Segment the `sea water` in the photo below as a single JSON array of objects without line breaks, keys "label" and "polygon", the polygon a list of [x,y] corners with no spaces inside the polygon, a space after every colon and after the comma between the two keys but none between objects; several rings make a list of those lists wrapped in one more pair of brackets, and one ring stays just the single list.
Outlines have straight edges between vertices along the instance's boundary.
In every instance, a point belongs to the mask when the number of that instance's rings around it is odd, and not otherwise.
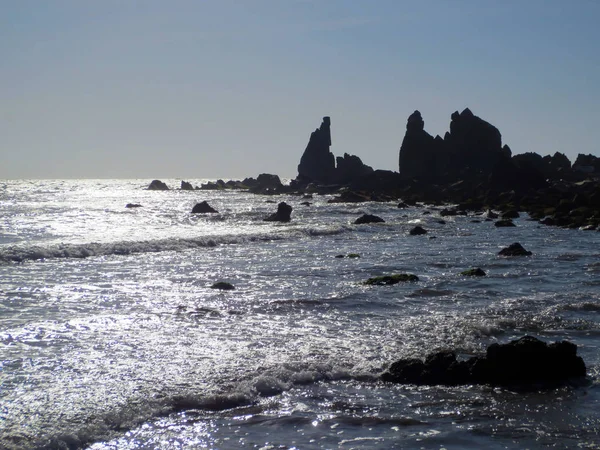
[{"label": "sea water", "polygon": [[[396,203],[334,204],[328,195],[315,195],[310,199],[291,195],[261,196],[239,191],[147,191],[150,180],[0,181],[0,448],[178,449],[389,449],[420,448],[600,448],[600,389],[598,384],[600,332],[600,232],[544,227],[522,215],[514,228],[497,228],[482,215],[440,217],[440,209],[426,204],[399,210]],[[396,358],[423,357],[435,350],[453,349],[463,358],[482,353],[493,342],[504,342],[530,334],[548,342],[566,339],[576,344],[588,367],[588,381],[581,386],[526,393],[484,386],[430,387],[382,383],[377,378]],[[409,272],[419,277],[419,282],[385,286],[365,286],[368,277]],[[291,223],[264,222],[282,200],[293,207]],[[503,258],[496,253],[515,241],[534,253],[531,257]],[[386,223],[355,225],[353,221],[364,213],[380,215]],[[193,206],[206,199],[218,214],[190,214]],[[459,276],[463,270],[480,267],[488,276],[475,278]],[[217,281],[227,281],[236,288],[225,292],[210,288]],[[429,233],[410,237],[409,230],[419,224]],[[164,180],[172,187],[179,187],[179,180]],[[126,203],[142,204],[140,208],[125,208]]]}]

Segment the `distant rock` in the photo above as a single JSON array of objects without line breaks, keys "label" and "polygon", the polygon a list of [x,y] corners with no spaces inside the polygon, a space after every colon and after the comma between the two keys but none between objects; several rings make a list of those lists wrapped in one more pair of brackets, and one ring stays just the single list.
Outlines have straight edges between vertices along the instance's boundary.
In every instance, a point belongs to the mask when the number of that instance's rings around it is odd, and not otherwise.
[{"label": "distant rock", "polygon": [[427,234],[428,231],[423,228],[420,226],[416,226],[410,230],[409,233],[409,234],[414,236],[417,235],[422,235]]},{"label": "distant rock", "polygon": [[188,191],[194,190],[194,188],[192,184],[186,181],[181,180],[181,190],[190,190]]},{"label": "distant rock", "polygon": [[157,190],[164,191],[169,190],[169,187],[163,182],[159,180],[153,180],[150,184],[147,189],[150,190]]},{"label": "distant rock", "polygon": [[462,113],[455,112],[451,115],[450,130],[443,139],[439,136],[433,137],[424,130],[424,121],[419,111],[415,111],[408,117],[406,131],[400,151],[399,164],[400,174],[405,178],[415,178],[448,182],[454,180],[464,179],[482,173],[489,174],[499,161],[510,161],[511,151],[507,146],[502,147],[501,135],[497,128],[473,114],[467,107]]},{"label": "distant rock", "polygon": [[574,379],[586,377],[586,367],[582,358],[577,355],[577,346],[567,341],[562,341],[549,344],[530,336],[525,337],[503,344],[494,343],[488,347],[485,355],[472,357],[467,360],[459,361],[454,351],[443,351],[431,354],[423,360],[414,358],[401,359],[393,363],[387,371],[382,374],[381,379],[387,382],[421,385],[456,385],[479,384],[514,388],[520,390],[533,390],[558,387]]},{"label": "distant rock", "polygon": [[354,223],[355,224],[360,224],[377,223],[381,223],[386,222],[381,217],[374,215],[367,214],[363,214],[363,215],[356,219]]},{"label": "distant rock", "polygon": [[509,246],[501,250],[498,254],[501,256],[528,256],[532,255],[532,251],[528,251],[519,243],[514,243]]},{"label": "distant rock", "polygon": [[363,283],[366,285],[392,285],[397,284],[401,282],[416,282],[420,280],[416,275],[412,274],[396,274],[392,275],[375,277],[370,278]]},{"label": "distant rock", "polygon": [[129,203],[124,206],[127,208],[139,208],[143,206],[141,204]]},{"label": "distant rock", "polygon": [[312,132],[309,141],[300,161],[298,168],[298,178],[307,182],[313,181],[320,182],[331,182],[335,168],[335,160],[334,155],[330,152],[331,140],[331,132],[330,128],[331,124],[330,117],[325,116],[319,128]]},{"label": "distant rock", "polygon": [[359,193],[354,191],[343,191],[340,195],[332,199],[328,200],[328,203],[358,203],[372,201],[371,197],[363,193]]},{"label": "distant rock", "polygon": [[197,213],[218,213],[218,211],[211,207],[207,202],[208,201],[203,201],[199,203],[197,203],[194,207],[193,206],[192,213],[196,214]]},{"label": "distant rock", "polygon": [[277,212],[262,220],[268,221],[289,222],[291,219],[291,213],[293,209],[291,206],[284,202],[280,202],[278,206]]}]

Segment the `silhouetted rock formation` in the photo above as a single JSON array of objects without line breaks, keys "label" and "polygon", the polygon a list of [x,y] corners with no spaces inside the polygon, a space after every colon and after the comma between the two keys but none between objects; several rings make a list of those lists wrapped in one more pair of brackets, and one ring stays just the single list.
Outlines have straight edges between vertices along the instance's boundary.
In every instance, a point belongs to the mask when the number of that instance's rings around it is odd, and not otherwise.
[{"label": "silhouetted rock formation", "polygon": [[202,202],[195,205],[192,210],[192,213],[196,214],[197,213],[218,213],[218,211],[211,207],[207,202],[208,201],[202,201]]},{"label": "silhouetted rock formation", "polygon": [[194,188],[191,183],[182,180],[180,189],[183,190],[194,190]]},{"label": "silhouetted rock formation", "polygon": [[575,378],[582,378],[586,376],[586,367],[582,358],[577,355],[577,346],[567,341],[562,341],[549,344],[530,336],[525,337],[505,344],[493,344],[488,347],[485,356],[476,356],[464,361],[457,360],[456,352],[444,351],[428,355],[424,361],[419,359],[402,359],[393,363],[381,377],[383,381],[406,384],[427,385],[449,385],[482,384],[517,388],[525,390],[541,388],[552,388],[562,385]]},{"label": "silhouetted rock formation", "polygon": [[579,153],[573,166],[573,170],[585,173],[600,173],[600,158],[590,154],[586,155]]},{"label": "silhouetted rock formation", "polygon": [[405,178],[416,178],[446,182],[467,177],[483,174],[489,174],[500,161],[510,161],[511,152],[507,145],[502,147],[500,132],[497,128],[475,115],[467,108],[461,113],[456,112],[451,115],[450,132],[446,133],[443,139],[438,136],[434,138],[424,130],[424,122],[420,112],[416,111],[408,117],[407,130],[400,150],[399,165],[401,175]]},{"label": "silhouetted rock formation", "polygon": [[307,146],[301,158],[298,168],[298,179],[307,182],[330,182],[335,168],[335,161],[334,156],[330,151],[331,142],[330,117],[325,116],[319,128],[312,132]]},{"label": "silhouetted rock formation", "polygon": [[314,183],[322,185],[333,184],[347,184],[358,178],[371,174],[373,171],[372,167],[365,165],[359,157],[345,153],[343,157],[334,158],[334,154],[330,152],[331,140],[331,124],[330,117],[324,117],[320,127],[311,134],[308,144],[301,158],[298,168],[298,176],[294,182],[294,186],[305,186],[310,183]]},{"label": "silhouetted rock formation", "polygon": [[150,184],[147,189],[150,190],[169,190],[168,186],[163,182],[159,180],[153,180]]},{"label": "silhouetted rock formation", "polygon": [[293,208],[285,202],[280,202],[278,206],[277,212],[262,220],[268,221],[289,222],[291,219],[291,213]]},{"label": "silhouetted rock formation", "polygon": [[364,164],[358,156],[350,155],[344,152],[344,157],[336,157],[336,166],[334,178],[334,181],[341,184],[345,184],[351,182],[356,179],[370,174],[374,172],[373,168]]}]

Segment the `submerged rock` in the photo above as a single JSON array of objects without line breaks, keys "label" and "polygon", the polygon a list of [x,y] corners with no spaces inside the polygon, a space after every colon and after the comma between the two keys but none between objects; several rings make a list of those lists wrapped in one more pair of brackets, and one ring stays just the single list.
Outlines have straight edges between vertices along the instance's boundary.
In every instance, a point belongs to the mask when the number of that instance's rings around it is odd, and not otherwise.
[{"label": "submerged rock", "polygon": [[218,213],[218,211],[211,207],[207,202],[208,201],[204,201],[202,202],[197,204],[193,207],[192,212],[193,213]]},{"label": "submerged rock", "polygon": [[486,276],[486,273],[480,268],[471,268],[473,269],[466,270],[460,273],[460,275],[465,276]]},{"label": "submerged rock", "polygon": [[398,383],[424,385],[443,385],[486,384],[496,386],[514,387],[524,389],[550,388],[566,384],[570,379],[586,377],[586,367],[582,358],[577,355],[577,348],[575,344],[565,341],[549,344],[530,336],[525,336],[520,339],[504,344],[493,344],[488,347],[485,356],[476,356],[464,361],[457,360],[456,352],[446,351],[431,354],[424,360],[411,358],[398,360],[392,364],[388,370],[380,376],[383,381]]},{"label": "submerged rock", "polygon": [[516,227],[512,220],[508,219],[504,220],[499,220],[494,223],[495,226],[498,227]]},{"label": "submerged rock", "polygon": [[168,186],[163,182],[159,180],[153,180],[150,184],[147,189],[150,190],[162,190],[164,191],[169,190]]},{"label": "submerged rock", "polygon": [[277,212],[262,220],[269,221],[289,222],[291,219],[291,213],[293,209],[291,206],[284,202],[279,202]]},{"label": "submerged rock", "polygon": [[124,206],[127,208],[139,208],[143,206],[141,204],[129,203]]},{"label": "submerged rock", "polygon": [[392,285],[397,284],[401,282],[415,282],[420,280],[416,275],[410,274],[396,274],[392,275],[374,277],[370,278],[363,283],[366,285]]},{"label": "submerged rock", "polygon": [[514,243],[509,246],[501,250],[498,254],[501,256],[528,256],[532,255],[532,252],[528,251],[519,243]]},{"label": "submerged rock", "polygon": [[365,214],[355,220],[354,224],[359,224],[378,223],[382,223],[386,221],[380,217],[375,215]]}]

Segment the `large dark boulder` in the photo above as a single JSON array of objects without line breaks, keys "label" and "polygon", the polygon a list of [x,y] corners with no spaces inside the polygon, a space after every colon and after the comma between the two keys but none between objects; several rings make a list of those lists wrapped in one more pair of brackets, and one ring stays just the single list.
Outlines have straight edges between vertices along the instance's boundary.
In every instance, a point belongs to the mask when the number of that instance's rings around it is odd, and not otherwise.
[{"label": "large dark boulder", "polygon": [[268,221],[289,222],[291,219],[291,214],[293,207],[284,202],[280,202],[278,206],[277,212],[274,213],[268,217],[262,220]]},{"label": "large dark boulder", "polygon": [[298,168],[298,179],[304,182],[316,182],[327,183],[331,181],[335,168],[335,160],[334,156],[330,151],[331,142],[330,117],[325,116],[319,128],[312,132],[309,141],[300,161]]},{"label": "large dark boulder", "polygon": [[159,190],[164,191],[169,190],[169,187],[163,182],[159,180],[153,180],[150,184],[147,189],[150,190]]},{"label": "large dark boulder", "polygon": [[193,207],[192,212],[192,213],[196,214],[197,213],[218,213],[218,211],[213,208],[209,205],[207,201],[203,201],[199,203],[198,203]]},{"label": "large dark boulder", "polygon": [[182,179],[180,189],[183,190],[194,190],[194,188],[192,184],[186,181],[183,181]]},{"label": "large dark boulder", "polygon": [[476,356],[460,362],[453,351],[438,352],[427,356],[424,361],[413,358],[395,361],[381,377],[383,381],[406,384],[429,385],[483,384],[524,389],[553,388],[564,384],[575,378],[586,377],[586,367],[582,358],[577,355],[577,348],[575,344],[565,341],[548,344],[529,335],[506,344],[493,344],[488,347],[485,356]]}]

